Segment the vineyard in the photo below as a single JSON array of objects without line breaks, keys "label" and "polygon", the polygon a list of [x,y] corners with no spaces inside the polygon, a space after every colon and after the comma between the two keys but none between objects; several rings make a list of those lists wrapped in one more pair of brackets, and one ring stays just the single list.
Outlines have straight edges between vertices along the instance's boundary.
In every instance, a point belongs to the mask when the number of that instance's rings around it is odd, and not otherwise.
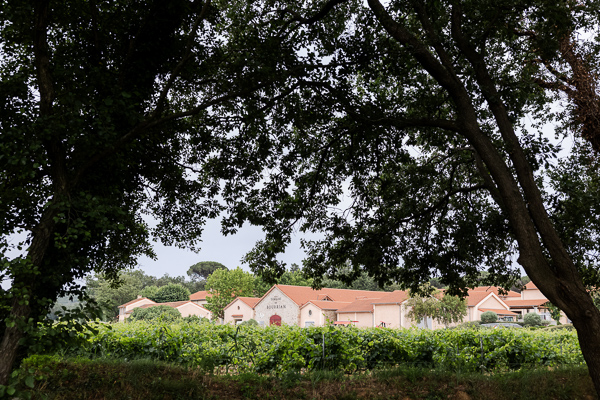
[{"label": "vineyard", "polygon": [[81,336],[81,345],[68,349],[67,353],[91,358],[106,357],[128,360],[144,358],[170,362],[215,373],[248,372],[279,375],[287,372],[322,369],[352,372],[400,365],[442,369],[460,372],[489,371],[504,371],[533,366],[579,365],[584,363],[575,332],[565,331],[532,331],[524,329],[434,330],[365,329],[325,327],[316,328],[231,326],[184,322],[172,324],[136,322],[109,327],[100,326],[95,334]]}]

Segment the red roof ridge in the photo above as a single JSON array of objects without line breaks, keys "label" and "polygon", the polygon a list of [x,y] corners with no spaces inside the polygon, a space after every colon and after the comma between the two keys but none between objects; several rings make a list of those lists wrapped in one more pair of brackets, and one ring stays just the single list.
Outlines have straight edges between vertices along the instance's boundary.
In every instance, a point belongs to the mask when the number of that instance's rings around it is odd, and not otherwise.
[{"label": "red roof ridge", "polygon": [[148,300],[153,301],[146,297],[140,297],[118,306],[119,308],[121,307],[125,307],[129,305],[133,304],[139,301],[146,300]]}]

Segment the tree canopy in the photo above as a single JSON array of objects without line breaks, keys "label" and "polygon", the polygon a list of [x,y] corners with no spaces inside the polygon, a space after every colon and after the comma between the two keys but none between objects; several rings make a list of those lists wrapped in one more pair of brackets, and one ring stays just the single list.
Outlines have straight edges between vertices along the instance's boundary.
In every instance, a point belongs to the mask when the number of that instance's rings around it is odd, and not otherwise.
[{"label": "tree canopy", "polygon": [[183,318],[182,317],[181,313],[175,308],[164,305],[155,306],[146,308],[135,308],[128,319],[129,322],[137,321],[160,322],[173,322]]},{"label": "tree canopy", "polygon": [[189,301],[190,293],[188,289],[183,286],[179,284],[168,284],[157,289],[155,293],[151,295],[150,299],[158,303],[172,302],[181,301]]},{"label": "tree canopy", "polygon": [[[42,0],[25,3],[2,0],[0,8],[0,221],[0,279],[12,282],[9,290],[0,291],[1,335],[0,384],[6,383],[23,337],[47,311],[57,296],[78,291],[76,281],[94,270],[116,280],[119,269],[134,266],[139,255],[153,256],[150,240],[155,237],[164,244],[198,248],[204,220],[217,216],[223,207],[213,198],[220,188],[219,182],[203,178],[198,171],[217,145],[234,127],[247,132],[260,123],[262,110],[276,94],[274,83],[287,75],[295,73],[287,55],[295,54],[289,38],[278,35],[277,18],[270,23],[259,4],[182,0],[96,1],[53,2]],[[157,220],[156,226],[149,227],[142,215],[150,215]],[[23,250],[20,256],[7,256],[7,249]],[[27,239],[14,241],[14,233],[22,233]],[[276,45],[278,58],[272,57]]]},{"label": "tree canopy", "polygon": [[254,296],[255,282],[255,278],[251,273],[244,271],[238,267],[232,270],[222,269],[218,269],[210,275],[206,283],[206,289],[210,294],[207,298],[206,308],[210,310],[213,314],[213,318],[224,318],[224,308],[237,297],[250,297]]},{"label": "tree canopy", "polygon": [[[111,279],[102,274],[96,274],[87,276],[85,280],[85,289],[87,294],[101,306],[105,320],[114,320],[119,314],[118,306],[133,300],[138,296],[146,297],[158,302],[189,300],[189,294],[202,289],[198,287],[198,282],[190,281],[186,281],[184,276],[170,276],[166,274],[158,278],[147,274],[143,271],[137,269],[133,270],[127,270],[119,272],[117,280]],[[160,296],[161,301],[155,300],[155,296],[158,290],[169,285],[176,285],[179,289],[180,295],[176,298],[179,300],[164,300],[164,296]]]},{"label": "tree canopy", "polygon": [[[290,94],[280,99],[272,116],[272,130],[261,135],[243,131],[231,133],[219,158],[209,166],[223,178],[236,174],[253,178],[226,181],[223,194],[230,207],[223,226],[233,232],[244,221],[263,226],[265,236],[245,259],[266,278],[282,275],[285,266],[276,259],[297,232],[319,232],[318,239],[303,241],[307,254],[303,270],[319,285],[324,275],[356,279],[366,270],[378,283],[397,282],[414,290],[435,276],[450,294],[465,294],[468,287],[491,282],[509,288],[521,275],[517,262],[546,297],[564,311],[573,322],[594,383],[600,393],[600,339],[593,334],[600,329],[600,315],[585,288],[600,283],[597,264],[599,225],[597,175],[598,101],[596,86],[598,69],[598,2],[490,1],[426,1],[332,0],[312,3],[272,3],[286,21],[282,31],[298,33],[296,44],[310,55],[304,61],[306,75],[289,79]],[[575,143],[567,156],[543,130],[548,123],[559,127],[555,135],[570,138]],[[478,281],[481,269],[488,269],[487,282]],[[240,168],[242,158],[257,162]],[[552,108],[558,99],[564,107]],[[255,145],[262,151],[249,154]]]},{"label": "tree canopy", "polygon": [[[148,239],[154,234],[166,244],[197,246],[203,221],[224,211],[223,232],[234,233],[246,222],[263,227],[265,236],[246,259],[268,281],[277,279],[286,268],[277,258],[296,232],[318,232],[320,238],[303,242],[308,255],[303,270],[318,286],[324,276],[352,281],[366,271],[380,286],[393,281],[415,290],[434,276],[455,295],[478,283],[480,269],[488,269],[487,281],[509,287],[520,275],[515,259],[540,290],[574,322],[593,382],[600,393],[600,315],[585,287],[600,284],[597,265],[599,216],[598,165],[593,152],[599,145],[597,81],[599,2],[479,1],[356,0],[229,2],[170,0],[52,3],[40,0],[31,5],[4,1],[0,13],[0,102],[0,220],[0,249],[4,255],[14,232],[26,232],[24,256],[0,260],[1,276],[12,280],[10,292],[0,292],[3,331],[0,366],[0,384],[5,383],[26,328],[21,322],[44,315],[51,300],[71,289],[75,280],[94,270],[114,277],[141,254],[152,254]],[[575,133],[573,152],[557,161],[559,147],[549,141],[541,128],[548,122],[564,127],[558,135]],[[142,213],[152,214],[160,222],[153,230],[142,220]],[[550,105],[561,97],[567,107],[557,112]]]},{"label": "tree canopy", "polygon": [[435,289],[428,285],[426,285],[419,293],[411,291],[406,306],[410,308],[408,313],[408,317],[419,323],[424,320],[426,327],[431,328],[427,326],[427,318],[430,318],[447,327],[453,323],[461,322],[467,314],[467,304],[465,299],[447,294]]},{"label": "tree canopy", "polygon": [[206,281],[211,274],[218,269],[227,269],[227,267],[219,262],[211,261],[202,261],[193,265],[188,269],[187,274],[192,280],[200,281],[201,280]]}]

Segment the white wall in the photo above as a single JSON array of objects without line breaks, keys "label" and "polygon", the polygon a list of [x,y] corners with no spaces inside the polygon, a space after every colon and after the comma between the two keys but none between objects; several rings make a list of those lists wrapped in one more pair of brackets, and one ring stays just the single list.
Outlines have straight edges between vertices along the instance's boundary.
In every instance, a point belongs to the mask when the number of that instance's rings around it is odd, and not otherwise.
[{"label": "white wall", "polygon": [[281,322],[290,325],[300,325],[300,313],[299,306],[297,305],[277,288],[275,288],[255,306],[255,318],[259,323],[263,322],[264,326],[269,326],[271,316],[276,314],[281,317]]}]

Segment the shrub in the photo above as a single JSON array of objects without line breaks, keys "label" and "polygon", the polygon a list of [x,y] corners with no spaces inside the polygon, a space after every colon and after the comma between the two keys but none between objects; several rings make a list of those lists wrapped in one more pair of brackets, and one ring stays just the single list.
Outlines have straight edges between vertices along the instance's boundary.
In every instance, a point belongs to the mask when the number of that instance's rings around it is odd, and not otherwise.
[{"label": "shrub", "polygon": [[181,301],[189,301],[190,291],[180,284],[170,284],[161,287],[149,298],[158,303],[172,302]]},{"label": "shrub", "polygon": [[183,318],[184,321],[190,323],[205,323],[210,321],[206,318],[200,317],[196,315],[190,315],[188,316]]},{"label": "shrub", "polygon": [[131,321],[140,321],[163,322],[173,322],[177,320],[182,318],[181,313],[175,308],[163,305],[161,305],[145,308],[135,308],[131,315],[128,319]]},{"label": "shrub", "polygon": [[537,326],[541,325],[541,316],[536,313],[527,313],[524,317],[524,322],[525,326]]},{"label": "shrub", "polygon": [[248,319],[250,320],[244,321],[238,325],[251,326],[259,326],[258,322],[257,321],[253,319]]},{"label": "shrub", "polygon": [[455,327],[458,329],[477,329],[480,327],[481,321],[470,321],[462,323],[459,325]]},{"label": "shrub", "polygon": [[498,318],[497,314],[495,312],[489,311],[487,311],[481,314],[481,322],[484,323],[493,323],[497,322]]}]

